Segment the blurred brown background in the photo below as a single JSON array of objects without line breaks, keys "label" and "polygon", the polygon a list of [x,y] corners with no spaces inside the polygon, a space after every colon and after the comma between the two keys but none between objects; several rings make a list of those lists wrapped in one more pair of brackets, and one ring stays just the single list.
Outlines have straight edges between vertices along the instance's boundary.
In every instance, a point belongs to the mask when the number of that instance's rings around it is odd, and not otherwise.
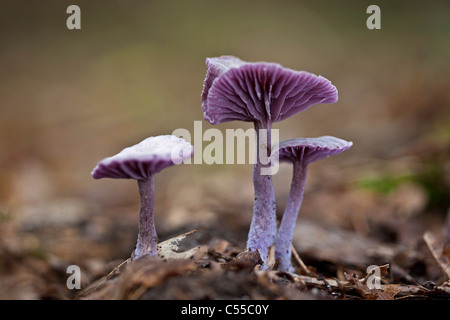
[{"label": "blurred brown background", "polygon": [[[367,235],[375,235],[368,220],[380,217],[425,221],[431,216],[433,223],[422,225],[439,231],[449,205],[450,173],[449,153],[450,133],[450,2],[396,1],[233,1],[0,1],[0,298],[37,298],[58,296],[56,287],[46,288],[48,272],[58,270],[63,280],[66,264],[81,264],[94,278],[107,270],[109,261],[127,258],[135,243],[137,228],[138,194],[135,181],[93,180],[90,173],[98,161],[151,135],[170,134],[176,127],[193,131],[194,120],[203,120],[203,130],[212,127],[203,119],[200,97],[206,72],[205,57],[234,54],[244,60],[277,62],[289,68],[320,74],[332,81],[339,91],[339,100],[336,104],[316,106],[274,126],[280,130],[281,139],[332,135],[355,142],[353,148],[343,154],[316,164],[311,169],[301,215]],[[250,219],[253,194],[250,165],[203,165],[173,167],[157,175],[156,221],[161,239],[183,230],[220,225],[219,235],[239,245],[243,244]],[[281,214],[290,184],[290,169],[285,165],[274,179]],[[66,9],[72,3],[81,7],[81,30],[68,30]],[[368,30],[366,9],[372,3],[381,7],[381,30]],[[227,128],[249,128],[250,124],[233,122],[216,126],[223,131]],[[236,234],[228,234],[235,227],[240,231]]]}]

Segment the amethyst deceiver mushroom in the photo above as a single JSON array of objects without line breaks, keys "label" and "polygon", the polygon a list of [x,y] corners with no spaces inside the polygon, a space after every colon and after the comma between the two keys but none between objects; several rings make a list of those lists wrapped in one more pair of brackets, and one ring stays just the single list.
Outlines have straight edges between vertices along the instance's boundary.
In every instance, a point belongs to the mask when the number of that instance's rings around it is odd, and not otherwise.
[{"label": "amethyst deceiver mushroom", "polygon": [[97,179],[104,178],[127,179],[137,179],[141,201],[140,205],[138,235],[137,244],[134,253],[134,259],[147,255],[155,256],[157,252],[157,235],[154,222],[154,175],[167,167],[181,163],[182,161],[191,157],[193,153],[193,146],[181,138],[171,135],[162,135],[160,136],[150,137],[135,145],[124,149],[116,155],[104,159],[99,162],[92,172],[93,178]]},{"label": "amethyst deceiver mushroom", "polygon": [[281,222],[277,234],[275,241],[275,256],[280,259],[279,270],[292,272],[293,268],[291,264],[291,247],[293,235],[299,210],[303,199],[305,183],[309,164],[323,158],[329,157],[342,152],[350,148],[354,143],[331,136],[323,136],[315,138],[299,138],[284,141],[280,143],[278,150],[274,151],[274,155],[278,152],[279,162],[291,162],[293,165],[293,174],[290,191]]},{"label": "amethyst deceiver mushroom", "polygon": [[[276,233],[276,215],[275,198],[271,176],[261,174],[263,169],[270,173],[271,135],[272,124],[285,119],[316,104],[323,103],[333,103],[337,101],[337,91],[330,81],[322,77],[303,71],[295,71],[274,63],[261,62],[249,63],[232,56],[222,56],[206,59],[207,71],[202,94],[202,107],[205,119],[212,124],[216,124],[236,120],[253,122],[256,130],[257,155],[253,171],[253,179],[255,194],[252,220],[247,242],[247,249],[253,251],[258,250],[265,265],[270,247],[274,241]],[[268,161],[261,162],[262,156],[267,156]]]}]

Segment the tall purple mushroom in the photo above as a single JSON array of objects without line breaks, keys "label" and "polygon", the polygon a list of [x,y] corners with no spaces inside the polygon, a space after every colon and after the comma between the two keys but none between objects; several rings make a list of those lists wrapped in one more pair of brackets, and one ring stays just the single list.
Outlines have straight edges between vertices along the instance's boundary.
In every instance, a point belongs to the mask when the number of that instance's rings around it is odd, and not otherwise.
[{"label": "tall purple mushroom", "polygon": [[298,214],[303,198],[308,166],[311,163],[323,158],[329,157],[342,152],[348,149],[352,146],[352,142],[347,141],[330,136],[323,136],[316,138],[300,138],[284,141],[280,143],[278,150],[274,151],[274,155],[278,152],[279,161],[285,161],[293,163],[293,176],[290,191],[284,212],[275,241],[275,256],[280,259],[279,270],[292,272],[293,268],[291,264],[291,247],[294,230]]},{"label": "tall purple mushroom", "polygon": [[205,119],[212,124],[217,124],[229,121],[238,120],[254,123],[256,133],[257,153],[253,173],[253,178],[255,197],[252,220],[247,241],[247,248],[252,251],[258,250],[262,260],[266,262],[269,250],[274,241],[276,233],[276,215],[275,198],[271,176],[262,174],[262,168],[270,173],[271,161],[261,161],[264,156],[270,159],[272,141],[271,136],[272,123],[283,120],[316,104],[323,103],[333,103],[337,101],[337,91],[330,81],[322,77],[303,71],[296,71],[283,67],[279,64],[263,62],[249,63],[232,56],[222,56],[206,59],[207,71],[202,94],[202,107]]},{"label": "tall purple mushroom", "polygon": [[154,222],[154,175],[165,168],[176,164],[180,164],[183,160],[188,159],[193,155],[193,148],[191,144],[180,138],[170,135],[162,135],[160,136],[150,137],[135,145],[124,149],[116,155],[101,160],[92,172],[92,176],[96,179],[104,178],[127,179],[137,179],[141,201],[140,205],[138,235],[137,244],[134,253],[134,258],[138,258],[147,254],[152,256],[156,255],[157,249],[157,235]]}]

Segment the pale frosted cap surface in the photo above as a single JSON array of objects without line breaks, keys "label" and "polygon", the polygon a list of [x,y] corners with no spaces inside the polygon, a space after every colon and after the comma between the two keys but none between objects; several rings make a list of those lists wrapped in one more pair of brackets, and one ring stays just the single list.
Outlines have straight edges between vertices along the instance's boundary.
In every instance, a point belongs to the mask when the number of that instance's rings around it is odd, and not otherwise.
[{"label": "pale frosted cap surface", "polygon": [[104,159],[99,162],[92,172],[92,176],[96,179],[105,178],[130,179],[145,180],[152,174],[157,173],[167,167],[180,163],[184,160],[189,159],[193,153],[193,146],[181,138],[171,135],[162,135],[160,136],[150,137],[135,145],[124,149],[116,155]]},{"label": "pale frosted cap surface", "polygon": [[279,159],[281,161],[288,161],[293,162],[299,159],[307,164],[342,152],[350,148],[354,144],[351,142],[331,136],[321,136],[323,137],[309,138],[299,138],[282,141],[279,146],[279,147],[274,153],[278,153]]}]

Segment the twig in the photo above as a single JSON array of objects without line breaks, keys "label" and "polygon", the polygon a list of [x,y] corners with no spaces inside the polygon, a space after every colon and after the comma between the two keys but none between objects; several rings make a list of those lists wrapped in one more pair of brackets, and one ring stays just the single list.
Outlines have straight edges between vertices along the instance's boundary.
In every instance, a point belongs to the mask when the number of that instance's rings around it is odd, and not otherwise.
[{"label": "twig", "polygon": [[432,254],[434,258],[445,274],[447,275],[448,279],[450,279],[450,262],[448,258],[443,254],[444,247],[443,242],[430,232],[426,232],[423,236],[423,238]]},{"label": "twig", "polygon": [[[343,280],[339,282],[333,279],[329,279],[319,280],[319,279],[307,276],[298,275],[294,277],[294,281],[299,282],[305,283],[310,286],[317,287],[322,289],[326,289],[331,286],[334,289],[353,289],[352,285],[349,281]],[[424,288],[420,286],[406,285],[395,285],[397,287],[400,289],[397,295],[403,296],[406,295],[418,295],[422,294],[426,292],[428,293],[434,291],[441,291],[446,293],[450,295],[450,287],[438,286],[435,287],[434,290],[429,290]],[[380,290],[384,291],[388,289],[388,287],[394,285],[390,285],[380,285]]]},{"label": "twig", "polygon": [[312,275],[311,271],[309,270],[300,257],[295,249],[295,248],[291,243],[292,253],[296,261],[300,266],[304,272],[308,275]]}]

